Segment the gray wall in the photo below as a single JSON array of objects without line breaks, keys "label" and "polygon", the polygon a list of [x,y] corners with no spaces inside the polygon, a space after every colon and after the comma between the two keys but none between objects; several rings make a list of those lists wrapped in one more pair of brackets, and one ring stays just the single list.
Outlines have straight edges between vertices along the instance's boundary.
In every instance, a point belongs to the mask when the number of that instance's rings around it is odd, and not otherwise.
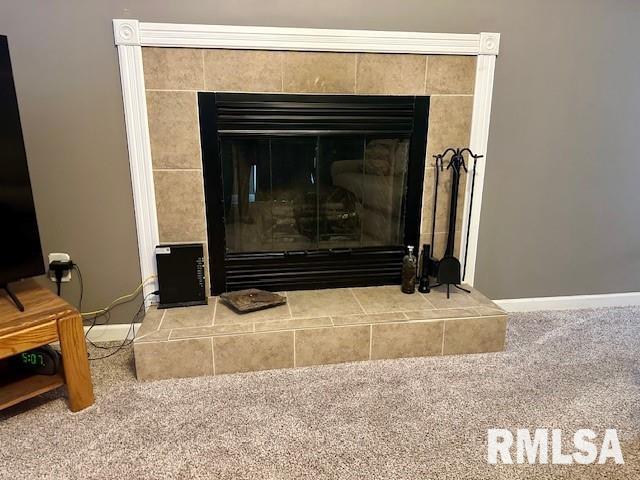
[{"label": "gray wall", "polygon": [[[501,53],[498,57],[479,246],[477,286],[493,298],[503,298],[636,291],[640,289],[640,223],[638,216],[640,166],[635,142],[640,121],[640,67],[636,50],[640,42],[640,3],[634,1],[560,0],[489,0],[482,2],[451,0],[423,1],[265,0],[204,1],[82,0],[50,1],[4,0],[0,5],[0,33],[8,34],[44,251],[69,251],[85,272],[86,307],[98,307],[139,284],[140,277],[117,60],[111,29],[111,18],[133,17],[144,21],[448,32],[501,31]],[[128,321],[135,308],[133,304],[118,311],[115,321]],[[68,287],[66,297],[73,301],[78,290]]]}]

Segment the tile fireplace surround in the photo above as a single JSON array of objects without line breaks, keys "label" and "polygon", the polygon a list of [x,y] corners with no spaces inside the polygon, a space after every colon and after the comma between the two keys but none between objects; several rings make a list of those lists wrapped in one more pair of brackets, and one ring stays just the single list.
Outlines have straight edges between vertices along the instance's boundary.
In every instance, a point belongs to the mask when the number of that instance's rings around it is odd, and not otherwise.
[{"label": "tile fireplace surround", "polygon": [[[467,146],[484,157],[477,165],[473,206],[470,202],[471,175],[462,176],[455,251],[468,265],[464,281],[473,286],[495,61],[499,46],[499,33],[443,34],[145,23],[134,20],[114,20],[114,35],[119,57],[142,275],[145,279],[155,274],[154,247],[161,243],[203,243],[207,252],[207,232],[197,98],[199,92],[225,92],[375,95],[422,95],[430,97],[420,235],[422,242],[430,243],[434,194],[434,155],[451,146]],[[411,295],[401,294],[398,286],[387,286],[287,292],[288,305],[238,317],[212,296],[208,306],[166,310],[149,309],[135,343],[136,369],[141,380],[238,372],[373,359],[496,351],[503,350],[507,316],[495,304],[474,289],[470,295],[457,292],[447,301],[442,291]],[[442,255],[446,237],[449,181],[448,174],[440,185],[435,232],[435,256]],[[157,288],[156,282],[145,284],[145,296]],[[463,240],[469,231],[468,248]]]},{"label": "tile fireplace surround", "polygon": [[504,349],[507,314],[475,289],[469,294],[455,290],[448,300],[443,286],[427,294],[404,295],[397,286],[370,287],[286,292],[288,304],[239,316],[213,296],[206,306],[191,307],[161,310],[151,309],[146,316],[134,344],[137,377],[140,381],[266,370],[359,361],[422,356],[494,352]]},{"label": "tile fireplace surround", "polygon": [[[423,242],[431,243],[434,173],[433,156],[449,146],[468,146],[470,137],[476,64],[476,57],[433,55],[247,51],[243,50],[151,48],[144,47],[142,52],[159,235],[160,242],[167,243],[203,242],[207,251],[207,234],[197,100],[197,91],[237,91],[248,92],[413,95],[430,95],[430,102],[427,147],[427,166],[425,170],[421,230]],[[443,175],[439,193],[435,237],[435,256],[443,256],[446,239],[450,175]],[[460,253],[460,235],[463,217],[460,213],[457,224],[456,254]],[[463,206],[465,190],[460,188],[459,204]],[[464,174],[460,182],[464,185],[467,178]]]},{"label": "tile fireplace surround", "polygon": [[[205,25],[140,22],[134,19],[114,19],[113,26],[119,60],[142,278],[147,279],[155,274],[154,248],[161,242],[188,241],[206,242],[199,137],[197,129],[196,93],[201,90],[265,92],[352,94],[422,94],[431,96],[427,145],[427,166],[433,166],[432,154],[452,145],[467,145],[483,158],[478,162],[475,176],[466,175],[461,202],[461,226],[458,237],[459,256],[467,265],[464,281],[473,286],[485,170],[495,63],[499,51],[500,33],[464,34]],[[423,238],[429,238],[433,167],[425,170],[424,204],[421,222]],[[436,224],[436,254],[442,247],[445,227],[439,220]],[[144,288],[145,297],[157,288],[157,282],[149,281]],[[468,194],[473,180],[475,186],[473,206]]]}]

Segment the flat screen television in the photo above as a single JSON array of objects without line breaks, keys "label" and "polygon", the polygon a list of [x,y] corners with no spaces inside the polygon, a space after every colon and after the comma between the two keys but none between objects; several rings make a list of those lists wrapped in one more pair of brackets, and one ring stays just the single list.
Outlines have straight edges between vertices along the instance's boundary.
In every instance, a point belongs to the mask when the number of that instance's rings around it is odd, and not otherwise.
[{"label": "flat screen television", "polygon": [[0,220],[2,227],[0,234],[0,288],[9,291],[7,287],[9,283],[23,278],[44,274],[44,265],[36,216],[34,205],[14,83],[8,47],[7,36],[0,36]]}]

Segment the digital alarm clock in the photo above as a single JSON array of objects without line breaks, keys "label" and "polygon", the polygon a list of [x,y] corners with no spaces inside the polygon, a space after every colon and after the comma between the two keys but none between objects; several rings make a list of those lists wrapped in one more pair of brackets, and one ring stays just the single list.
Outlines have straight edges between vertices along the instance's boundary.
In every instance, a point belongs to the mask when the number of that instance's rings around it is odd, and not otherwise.
[{"label": "digital alarm clock", "polygon": [[59,371],[61,363],[61,354],[48,345],[46,345],[22,353],[15,356],[11,357],[10,364],[12,369],[32,374],[43,375],[55,375]]}]

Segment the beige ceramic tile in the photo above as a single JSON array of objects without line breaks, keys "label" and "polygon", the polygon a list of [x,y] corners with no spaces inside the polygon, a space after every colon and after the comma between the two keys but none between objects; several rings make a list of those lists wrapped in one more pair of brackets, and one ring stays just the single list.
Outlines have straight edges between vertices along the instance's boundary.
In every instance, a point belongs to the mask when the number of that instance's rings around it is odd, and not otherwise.
[{"label": "beige ceramic tile", "polygon": [[406,318],[402,312],[388,312],[390,313],[368,314],[362,314],[338,316],[333,316],[332,318],[334,325],[348,325],[367,324],[382,323],[402,321],[406,320]]},{"label": "beige ceramic tile", "polygon": [[255,332],[272,331],[289,330],[313,328],[325,327],[329,327],[333,325],[330,317],[318,317],[316,318],[298,318],[290,320],[275,320],[259,322],[254,323]]},{"label": "beige ceramic tile", "polygon": [[400,286],[391,286],[369,287],[355,288],[351,289],[366,313],[399,312],[405,311],[420,310],[432,308],[432,305],[422,295],[417,292],[414,294],[405,294],[401,292]]},{"label": "beige ceramic tile", "polygon": [[427,157],[428,165],[434,165],[434,155],[443,153],[446,148],[453,147],[468,147],[469,143],[473,105],[473,97],[467,96],[434,96],[430,98],[429,121],[427,147]]},{"label": "beige ceramic tile", "polygon": [[169,340],[171,330],[157,330],[141,335],[137,335],[135,339],[135,343],[159,342]]},{"label": "beige ceramic tile", "polygon": [[214,337],[215,370],[216,374],[242,372],[294,367],[294,353],[293,349],[294,335],[293,331],[283,332],[262,333],[242,335],[234,335]]},{"label": "beige ceramic tile", "polygon": [[155,91],[147,91],[147,106],[152,160],[154,168],[171,168],[176,169],[191,168],[201,168],[199,137],[199,124],[195,92]]},{"label": "beige ceramic tile", "polygon": [[435,355],[440,355],[442,350],[443,321],[417,322],[373,325],[371,355],[371,359],[386,359]]},{"label": "beige ceramic tile", "polygon": [[346,315],[351,314],[364,313],[350,289],[346,288],[340,289],[327,289],[315,290],[293,291],[287,293],[288,301],[293,317],[306,317],[323,316]]},{"label": "beige ceramic tile", "polygon": [[142,50],[145,86],[148,89],[186,90],[200,90],[204,87],[203,73],[202,50],[185,48],[160,48],[144,47]]},{"label": "beige ceramic tile", "polygon": [[154,175],[155,190],[160,242],[179,242],[204,241],[206,237],[205,230],[203,179],[201,171],[169,171],[155,170]]},{"label": "beige ceramic tile", "polygon": [[448,320],[445,322],[444,339],[444,354],[455,354],[478,353],[502,351],[504,349],[507,320],[507,315],[498,315],[500,316]]},{"label": "beige ceramic tile", "polygon": [[286,52],[284,56],[283,69],[284,92],[309,93],[355,93],[355,53],[302,52]]},{"label": "beige ceramic tile", "polygon": [[386,94],[419,95],[425,94],[425,82],[426,56],[422,55],[402,54],[366,54],[358,54],[356,87],[357,93],[366,94]]},{"label": "beige ceramic tile", "polygon": [[476,57],[472,56],[429,55],[427,70],[427,83],[426,90],[427,94],[473,94],[475,81]]},{"label": "beige ceramic tile", "polygon": [[144,343],[135,343],[134,347],[137,378],[141,381],[171,378],[191,377],[209,375],[213,375],[213,361],[211,340],[207,338],[164,342]]},{"label": "beige ceramic tile", "polygon": [[284,53],[275,51],[209,49],[204,52],[205,84],[206,90],[217,91],[264,92],[282,92],[282,60]]},{"label": "beige ceramic tile", "polygon": [[[430,232],[423,232],[421,243],[426,243],[431,245],[432,251],[432,256],[439,259],[443,257],[446,250],[446,248],[448,233],[444,232],[439,232],[434,235],[434,244],[432,244],[432,237]],[[455,233],[454,242],[454,255],[456,258],[460,258],[461,234],[460,228],[457,228]]]},{"label": "beige ceramic tile", "polygon": [[229,324],[219,326],[207,327],[177,328],[172,330],[170,338],[171,340],[187,338],[208,337],[219,335],[223,335],[247,333],[253,333],[253,326],[250,324]]},{"label": "beige ceramic tile", "polygon": [[366,360],[369,358],[370,343],[370,326],[359,326],[339,327],[303,330],[297,331],[295,335],[296,348],[295,352],[296,358],[296,366],[306,366]]},{"label": "beige ceramic tile", "polygon": [[467,307],[473,307],[481,305],[480,301],[469,294],[451,286],[450,291],[450,297],[447,299],[446,286],[441,286],[436,288],[432,288],[429,294],[423,294],[437,309],[445,309]]},{"label": "beige ceramic tile", "polygon": [[473,307],[473,308],[478,314],[482,316],[486,316],[505,315],[506,313],[504,310],[497,306],[481,305],[483,306]]},{"label": "beige ceramic tile", "polygon": [[[501,308],[490,299],[479,291],[477,289],[471,288],[471,296],[475,298],[480,304],[502,310]],[[468,288],[470,287],[466,286],[464,287]]]},{"label": "beige ceramic tile", "polygon": [[[442,257],[446,247],[447,232],[437,232],[435,239],[432,239],[431,228],[431,215],[428,215],[429,223],[423,220],[423,224],[421,226],[420,240],[419,245],[428,244],[430,247],[430,255],[433,257],[438,259]],[[460,236],[456,230],[455,240],[458,240]],[[441,246],[441,252],[434,247],[434,242],[436,247]],[[440,235],[441,241],[441,245],[438,244],[439,239],[438,235]],[[422,247],[420,250],[420,255],[422,255]]]},{"label": "beige ceramic tile", "polygon": [[163,329],[184,328],[210,326],[213,324],[213,316],[216,305],[211,303],[207,305],[182,307],[167,309],[161,327]]},{"label": "beige ceramic tile", "polygon": [[408,320],[426,320],[449,319],[455,318],[476,317],[479,315],[475,308],[472,307],[468,308],[455,308],[423,310],[403,312]]},{"label": "beige ceramic tile", "polygon": [[136,337],[141,337],[153,332],[159,329],[162,318],[166,310],[160,310],[155,307],[151,307],[145,314],[143,321],[140,327],[136,333]]},{"label": "beige ceramic tile", "polygon": [[282,320],[291,318],[290,310],[287,304],[247,313],[239,314],[223,303],[219,301],[218,306],[216,311],[214,323],[216,326],[226,324],[233,324],[237,323],[242,324],[258,322],[269,320]]}]

